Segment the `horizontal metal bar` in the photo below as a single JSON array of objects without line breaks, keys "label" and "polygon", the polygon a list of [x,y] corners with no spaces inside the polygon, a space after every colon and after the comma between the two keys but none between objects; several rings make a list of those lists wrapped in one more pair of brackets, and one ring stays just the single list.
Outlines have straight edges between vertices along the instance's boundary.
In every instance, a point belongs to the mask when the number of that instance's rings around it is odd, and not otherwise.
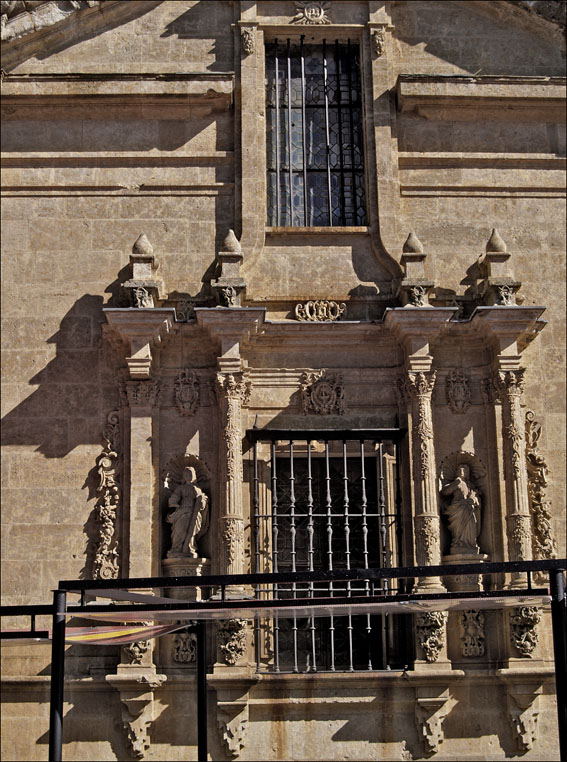
[{"label": "horizontal metal bar", "polygon": [[[165,587],[218,587],[222,585],[234,585],[277,584],[281,582],[306,582],[366,579],[370,580],[438,576],[450,576],[462,574],[486,574],[534,571],[567,570],[567,559],[554,559],[552,560],[496,562],[470,564],[402,567],[395,567],[384,569],[358,569],[291,573],[291,572],[251,574],[196,576],[126,578],[110,580],[64,580],[59,582],[59,589],[76,592],[104,590],[119,589]],[[46,613],[51,612],[51,607],[46,607]]]},{"label": "horizontal metal bar", "polygon": [[0,606],[0,616],[38,615],[53,615],[53,605],[41,604],[36,605],[30,604],[25,605],[12,605]]},{"label": "horizontal metal bar", "polygon": [[332,440],[343,441],[350,441],[373,440],[377,441],[388,440],[396,441],[400,439],[407,433],[407,429],[397,428],[375,429],[348,429],[344,430],[316,429],[312,430],[298,429],[247,429],[246,437],[250,443],[265,441],[287,440],[300,441],[328,441]]}]

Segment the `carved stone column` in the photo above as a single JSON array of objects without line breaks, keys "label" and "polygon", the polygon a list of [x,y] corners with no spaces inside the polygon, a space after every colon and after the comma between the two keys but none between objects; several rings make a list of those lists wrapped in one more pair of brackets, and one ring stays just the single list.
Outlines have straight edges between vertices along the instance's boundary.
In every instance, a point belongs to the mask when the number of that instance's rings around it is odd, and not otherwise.
[{"label": "carved stone column", "polygon": [[[525,457],[525,425],[520,404],[524,386],[523,370],[507,370],[498,372],[497,380],[502,406],[503,455],[505,470],[506,496],[506,524],[509,560],[532,560],[531,526],[527,469]],[[518,572],[511,575],[511,587],[525,587],[526,574]]]},{"label": "carved stone column", "polygon": [[[440,534],[440,519],[439,515],[431,403],[431,398],[435,380],[435,372],[426,373],[422,372],[414,373],[410,372],[405,380],[405,391],[411,402],[412,436],[412,450],[414,497],[415,550],[417,564],[429,566],[441,564]],[[440,577],[424,577],[417,582],[419,591],[433,589],[444,589]]]},{"label": "carved stone column", "polygon": [[219,462],[220,466],[220,498],[219,531],[220,544],[219,553],[219,572],[223,574],[240,574],[244,572],[243,564],[244,556],[244,519],[242,509],[242,488],[243,476],[242,453],[242,405],[248,395],[248,387],[242,373],[234,374],[217,373],[217,395],[219,403],[222,435],[220,442]]}]

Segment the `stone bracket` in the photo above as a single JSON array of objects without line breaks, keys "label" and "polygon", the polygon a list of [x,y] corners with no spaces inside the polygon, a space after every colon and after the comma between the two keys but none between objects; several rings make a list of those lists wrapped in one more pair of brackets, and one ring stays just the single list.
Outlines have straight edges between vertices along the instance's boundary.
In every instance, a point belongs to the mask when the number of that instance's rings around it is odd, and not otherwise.
[{"label": "stone bracket", "polygon": [[518,751],[524,753],[532,749],[538,737],[539,698],[543,691],[543,682],[541,678],[524,673],[512,674],[507,670],[498,670],[497,675],[506,685],[507,693],[507,706],[508,718],[512,728]]},{"label": "stone bracket", "polygon": [[249,720],[249,692],[252,685],[257,680],[246,678],[241,679],[235,678],[226,678],[220,675],[211,675],[208,682],[213,685],[217,696],[217,724],[220,736],[228,756],[233,759],[239,756],[246,743]]},{"label": "stone bracket", "polygon": [[449,711],[449,689],[444,686],[425,686],[416,688],[415,722],[426,753],[436,753],[444,739],[443,723]]},{"label": "stone bracket", "polygon": [[241,370],[241,344],[260,331],[265,319],[265,308],[218,307],[216,308],[196,308],[195,313],[198,324],[206,330],[215,343],[220,343],[219,370],[226,372],[237,372]]},{"label": "stone bracket", "polygon": [[175,308],[104,308],[103,312],[114,331],[128,347],[126,361],[131,379],[138,380],[150,379],[153,361],[152,350],[172,331],[175,321]]},{"label": "stone bracket", "polygon": [[[168,678],[164,675],[156,674],[154,669],[132,666],[134,667],[121,667],[121,674],[107,676],[105,681],[119,691],[122,708],[122,721],[127,732],[128,741],[133,757],[142,760],[150,746],[149,732],[151,725],[161,712],[162,706],[158,709],[154,700],[154,690],[162,685]],[[125,674],[126,668],[132,674]]]}]

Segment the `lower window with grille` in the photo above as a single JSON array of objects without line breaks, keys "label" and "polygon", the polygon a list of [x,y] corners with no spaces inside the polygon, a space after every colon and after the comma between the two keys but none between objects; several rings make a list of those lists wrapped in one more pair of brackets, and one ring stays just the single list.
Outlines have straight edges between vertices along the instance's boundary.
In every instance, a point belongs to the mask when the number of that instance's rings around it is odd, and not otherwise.
[{"label": "lower window with grille", "polygon": [[[403,565],[402,505],[399,481],[401,432],[397,430],[365,430],[358,435],[354,432],[327,432],[250,430],[247,435],[253,444],[251,471],[253,490],[253,526],[255,570],[259,572],[298,572],[327,570],[371,569]],[[412,618],[407,615],[363,615],[320,617],[277,616],[271,620],[256,620],[256,651],[258,671],[289,672],[356,671],[402,669],[413,661]],[[370,594],[379,595],[390,592],[403,592],[396,581],[361,581],[290,584],[256,589],[256,598],[353,597]]]}]

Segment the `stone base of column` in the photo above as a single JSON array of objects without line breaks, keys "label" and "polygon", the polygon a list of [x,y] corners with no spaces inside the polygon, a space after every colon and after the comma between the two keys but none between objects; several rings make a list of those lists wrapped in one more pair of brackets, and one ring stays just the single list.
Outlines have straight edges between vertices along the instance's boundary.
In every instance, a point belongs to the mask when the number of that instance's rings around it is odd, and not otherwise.
[{"label": "stone base of column", "polygon": [[[481,589],[481,574],[461,575],[453,575],[445,577],[443,581],[445,585],[450,592],[479,592]],[[488,554],[470,552],[468,553],[463,553],[446,555],[442,557],[442,563],[450,566],[454,566],[463,564],[482,563],[488,561]]]},{"label": "stone base of column", "polygon": [[[210,574],[211,563],[210,559],[201,557],[199,558],[183,557],[181,558],[168,558],[162,560],[162,568],[164,576],[168,577],[189,576],[205,576]],[[189,601],[198,601],[203,599],[202,590],[198,588],[168,587],[164,588],[164,594],[168,597],[175,599]]]},{"label": "stone base of column", "polygon": [[425,577],[419,578],[412,591],[414,593],[446,593],[447,591],[440,577],[437,576],[433,577]]}]

